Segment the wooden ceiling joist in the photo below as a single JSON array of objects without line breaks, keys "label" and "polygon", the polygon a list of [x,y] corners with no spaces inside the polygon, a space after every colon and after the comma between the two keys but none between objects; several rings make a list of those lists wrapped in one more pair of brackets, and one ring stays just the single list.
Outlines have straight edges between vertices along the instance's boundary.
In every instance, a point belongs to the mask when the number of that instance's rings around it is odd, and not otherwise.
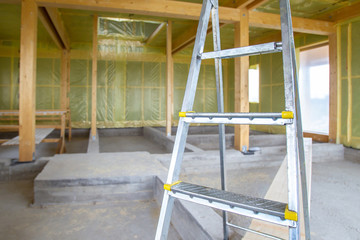
[{"label": "wooden ceiling joist", "polygon": [[[304,18],[296,17],[292,17],[293,27],[294,32],[323,35],[328,35],[334,33],[335,31],[334,23],[326,21],[320,20],[316,20]],[[281,26],[280,25],[280,16],[277,14],[259,12],[253,11],[249,11],[249,26],[255,27],[280,30]]]},{"label": "wooden ceiling joist", "polygon": [[339,22],[348,20],[352,18],[359,17],[360,15],[360,2],[341,8],[330,13],[325,14],[320,16],[321,19],[328,20],[336,22]]},{"label": "wooden ceiling joist", "polygon": [[[197,3],[193,3],[177,1],[149,0],[139,0],[135,1],[131,0],[124,0],[120,1],[114,0],[100,0],[94,1],[72,0],[64,0],[60,1],[56,0],[36,0],[39,6],[65,8],[99,11],[122,12],[146,15],[159,16],[171,18],[198,20],[202,5]],[[314,34],[327,35],[334,32],[334,28],[332,22],[293,17],[294,31]],[[280,29],[280,19],[278,14],[264,13],[260,12],[250,11],[249,25],[259,27],[275,29]],[[227,7],[219,7],[219,20],[223,23],[232,23],[240,21],[240,9]]]},{"label": "wooden ceiling joist", "polygon": [[[164,17],[171,18],[198,20],[201,10],[202,5],[197,3],[193,3],[177,1],[149,0],[124,0],[120,1],[116,0],[100,0],[94,1],[72,0],[64,0],[60,1],[56,0],[36,0],[39,6],[49,7],[68,8],[85,10],[102,11],[138,14]],[[219,7],[220,22],[230,23],[239,20],[239,10],[227,7]]]}]

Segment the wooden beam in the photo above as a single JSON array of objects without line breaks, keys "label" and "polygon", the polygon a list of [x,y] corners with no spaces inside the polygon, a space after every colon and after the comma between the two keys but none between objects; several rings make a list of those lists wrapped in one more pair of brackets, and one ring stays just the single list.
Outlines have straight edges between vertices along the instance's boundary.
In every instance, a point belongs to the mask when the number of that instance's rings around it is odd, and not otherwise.
[{"label": "wooden beam", "polygon": [[[178,1],[150,0],[139,0],[135,1],[131,0],[124,0],[120,1],[116,0],[98,0],[94,1],[72,0],[64,0],[60,1],[56,0],[36,0],[39,6],[76,9],[98,11],[104,11],[122,13],[128,13],[145,15],[158,16],[170,18],[174,18],[198,20],[200,15],[202,4]],[[219,12],[220,22],[231,23],[239,20],[239,12],[240,10],[228,7],[219,7]]]},{"label": "wooden beam", "polygon": [[168,21],[167,25],[167,29],[166,60],[167,69],[166,73],[167,75],[166,98],[166,104],[167,102],[166,109],[166,134],[167,136],[171,136],[171,127],[173,112],[173,82],[174,78],[173,67],[172,44],[172,22]]},{"label": "wooden beam", "polygon": [[98,19],[97,15],[94,15],[93,20],[93,33],[92,54],[92,96],[91,100],[92,104],[91,113],[91,135],[94,140],[96,137],[96,122],[97,102],[97,56],[98,52],[97,39]]},{"label": "wooden beam", "polygon": [[269,1],[270,0],[256,0],[254,1],[246,6],[246,7],[248,10],[252,10],[257,8],[265,3]]},{"label": "wooden beam", "polygon": [[237,8],[245,8],[250,4],[254,2],[256,0],[240,0],[237,4]]},{"label": "wooden beam", "polygon": [[22,0],[21,11],[21,24],[20,47],[20,61],[19,84],[19,162],[26,162],[34,160],[35,156],[35,115],[36,93],[36,71],[37,37],[38,8],[34,0]]},{"label": "wooden beam", "polygon": [[146,39],[145,44],[146,45],[150,44],[155,38],[159,33],[166,25],[165,23],[161,23],[150,36]]},{"label": "wooden beam", "polygon": [[[248,84],[249,57],[235,58],[234,62],[235,66],[234,68],[235,70],[234,77],[235,75],[235,112],[249,112]],[[240,22],[235,24],[234,37],[234,43],[235,47],[249,46],[249,12],[246,8],[241,8],[241,18]],[[241,151],[244,150],[248,151],[249,143],[249,125],[235,125],[234,142],[234,148]]]},{"label": "wooden beam", "polygon": [[[177,38],[173,41],[172,55],[173,54],[174,54],[189,46],[195,42],[196,34],[197,32],[198,22],[191,27],[183,34],[182,34]],[[212,24],[209,24],[207,31],[207,35],[211,33],[212,31]],[[221,23],[219,24],[220,28],[226,25],[227,24]]]},{"label": "wooden beam", "polygon": [[329,13],[324,14],[319,16],[320,19],[323,19],[327,21],[332,21],[337,23],[340,22],[348,20],[360,16],[360,2],[358,2],[353,4],[336,10]]},{"label": "wooden beam", "polygon": [[50,7],[46,7],[46,10],[50,18],[52,23],[55,28],[57,33],[61,40],[63,44],[66,49],[70,49],[70,41],[64,24],[59,12],[57,8]]},{"label": "wooden beam", "polygon": [[329,102],[329,142],[334,143],[336,143],[337,131],[337,56],[337,34],[335,33],[336,34],[329,35],[329,63],[330,73],[329,78],[330,76]]},{"label": "wooden beam", "polygon": [[[293,27],[294,32],[299,32],[313,34],[323,35],[327,35],[331,34],[335,32],[335,27],[334,23],[326,21],[309,19],[296,17],[292,17]],[[278,14],[266,13],[262,12],[250,11],[249,14],[249,22],[250,26],[255,27],[274,29],[280,30],[281,28],[280,22],[280,18]]]},{"label": "wooden beam", "polygon": [[45,9],[46,8],[40,7],[38,10],[39,19],[45,28],[56,45],[59,49],[62,49],[64,47],[62,42],[53,25]]}]

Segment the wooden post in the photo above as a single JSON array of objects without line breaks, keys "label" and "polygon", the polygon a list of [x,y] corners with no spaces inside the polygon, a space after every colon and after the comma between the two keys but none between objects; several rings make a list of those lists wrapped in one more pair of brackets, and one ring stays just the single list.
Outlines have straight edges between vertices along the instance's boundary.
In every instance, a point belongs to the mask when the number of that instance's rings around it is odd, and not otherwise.
[{"label": "wooden post", "polygon": [[61,61],[61,80],[60,87],[61,85],[60,92],[60,108],[64,110],[68,108],[68,90],[69,78],[68,80],[69,74],[68,75],[69,67],[69,51],[65,49],[62,50]]},{"label": "wooden post", "polygon": [[173,109],[173,66],[172,45],[172,22],[168,20],[167,27],[167,34],[166,55],[166,63],[167,67],[166,74],[167,78],[166,97],[166,104],[167,102],[166,109],[166,134],[167,136],[171,136],[171,128]]},{"label": "wooden post", "polygon": [[330,84],[329,83],[330,88],[329,91],[330,95],[329,98],[329,142],[332,143],[336,143],[337,133],[337,34],[335,33],[330,35],[329,36],[329,60],[330,76],[330,80],[329,78]]},{"label": "wooden post", "polygon": [[[249,112],[248,82],[249,57],[245,56],[247,57],[235,58],[235,74],[234,72],[235,80],[235,112]],[[235,23],[235,27],[234,46],[236,47],[249,46],[249,19],[248,10],[244,8],[240,8],[240,22]],[[238,150],[242,151],[244,146],[248,151],[249,143],[249,125],[235,125],[234,144],[234,148]]]},{"label": "wooden post", "polygon": [[36,68],[37,46],[37,33],[38,11],[38,7],[34,0],[22,0],[21,13],[21,25],[20,48],[20,68],[19,77],[20,81],[19,86],[19,162],[25,162],[32,161],[35,157],[35,115],[36,93]]},{"label": "wooden post", "polygon": [[92,57],[92,96],[91,123],[91,135],[94,140],[96,137],[96,119],[97,89],[97,37],[98,19],[97,15],[94,15],[93,22],[93,43],[92,48],[93,46]]}]

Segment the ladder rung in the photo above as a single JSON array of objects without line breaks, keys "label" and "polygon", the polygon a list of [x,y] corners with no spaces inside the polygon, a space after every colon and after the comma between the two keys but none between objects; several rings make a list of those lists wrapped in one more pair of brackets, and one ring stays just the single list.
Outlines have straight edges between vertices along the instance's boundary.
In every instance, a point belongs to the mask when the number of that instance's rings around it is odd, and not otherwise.
[{"label": "ladder rung", "polygon": [[231,58],[246,56],[256,55],[261,54],[273,53],[282,51],[282,43],[280,42],[271,42],[269,43],[261,44],[243,47],[236,48],[210,52],[202,53],[201,55],[201,59],[205,59],[220,58],[220,59]]},{"label": "ladder rung", "polygon": [[278,224],[286,226],[293,226],[297,223],[287,216],[292,216],[297,213],[287,210],[287,204],[275,201],[260,198],[252,197],[216,189],[183,182],[181,182],[171,186],[169,193],[173,197],[189,201],[219,209],[230,212]]},{"label": "ladder rung", "polygon": [[179,116],[184,118],[184,121],[188,123],[218,124],[231,124],[262,125],[280,125],[291,124],[293,121],[293,116],[292,112],[285,111],[280,113],[206,113],[184,112],[180,112]]}]

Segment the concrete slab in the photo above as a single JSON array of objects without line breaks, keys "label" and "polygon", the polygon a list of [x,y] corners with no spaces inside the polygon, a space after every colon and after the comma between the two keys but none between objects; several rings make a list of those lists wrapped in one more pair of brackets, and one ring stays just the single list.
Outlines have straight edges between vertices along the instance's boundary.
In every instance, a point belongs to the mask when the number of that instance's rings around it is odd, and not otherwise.
[{"label": "concrete slab", "polygon": [[139,152],[135,153],[112,153],[90,154],[79,154],[57,155],[49,161],[42,172],[35,178],[34,185],[34,205],[43,205],[67,203],[97,202],[106,201],[141,200],[153,198],[153,185],[155,176],[162,176],[166,174],[166,169],[147,152]]}]

